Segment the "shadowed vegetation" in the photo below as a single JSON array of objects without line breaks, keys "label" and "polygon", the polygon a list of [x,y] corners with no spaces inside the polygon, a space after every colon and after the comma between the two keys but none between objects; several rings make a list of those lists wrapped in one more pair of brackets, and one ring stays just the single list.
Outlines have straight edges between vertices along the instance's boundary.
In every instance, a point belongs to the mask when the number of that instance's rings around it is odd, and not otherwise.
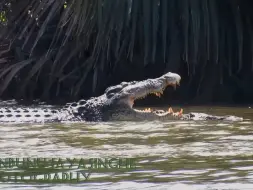
[{"label": "shadowed vegetation", "polygon": [[115,84],[123,80],[139,80],[149,77],[154,77],[168,71],[177,72],[183,76],[182,85],[179,91],[182,100],[215,101],[238,101],[242,98],[249,102],[253,93],[252,87],[253,49],[253,17],[251,9],[253,3],[249,1],[225,0],[221,1],[217,0],[68,0],[29,0],[16,1],[6,0],[1,5],[2,14],[4,10],[5,23],[1,27],[1,40],[0,93],[7,97],[30,99],[36,98],[49,99],[61,98],[72,99],[100,94],[108,85]]}]

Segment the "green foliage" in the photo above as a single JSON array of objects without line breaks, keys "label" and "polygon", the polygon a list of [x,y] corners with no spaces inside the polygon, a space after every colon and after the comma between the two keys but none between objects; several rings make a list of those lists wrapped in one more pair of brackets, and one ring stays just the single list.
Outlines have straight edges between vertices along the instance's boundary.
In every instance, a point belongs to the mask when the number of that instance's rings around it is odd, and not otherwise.
[{"label": "green foliage", "polygon": [[68,8],[67,7],[67,2],[65,0],[64,5],[64,9]]},{"label": "green foliage", "polygon": [[[51,0],[32,0],[29,5],[23,6],[22,15],[8,22],[8,27],[3,31],[1,36],[11,40],[15,37],[21,41],[25,59],[36,58],[36,62],[31,64],[30,71],[24,70],[28,67],[13,67],[14,62],[10,62],[0,73],[3,79],[3,86],[7,87],[10,83],[11,77],[17,76],[16,83],[21,83],[23,93],[33,85],[33,79],[44,82],[43,93],[45,97],[57,95],[66,85],[70,96],[78,96],[89,74],[93,73],[93,90],[95,91],[98,84],[105,79],[101,72],[112,72],[116,65],[121,64],[121,60],[133,61],[135,56],[142,56],[144,66],[152,63],[161,64],[168,70],[178,71],[180,64],[187,64],[188,74],[193,76],[197,72],[200,84],[205,74],[203,70],[207,63],[216,64],[220,66],[217,78],[222,79],[224,72],[223,68],[227,68],[231,76],[243,69],[243,57],[244,35],[252,32],[252,22],[251,11],[241,10],[243,2],[227,0],[135,0]],[[249,43],[253,48],[253,40]],[[21,74],[23,70],[29,74]],[[50,90],[56,94],[51,95]],[[5,73],[6,69],[11,71]],[[45,41],[49,42],[48,46]],[[249,20],[245,23],[245,19]],[[16,75],[10,74],[14,72]]]},{"label": "green foliage", "polygon": [[1,11],[0,14],[0,23],[2,24],[6,24],[7,22],[6,12],[5,11]]}]

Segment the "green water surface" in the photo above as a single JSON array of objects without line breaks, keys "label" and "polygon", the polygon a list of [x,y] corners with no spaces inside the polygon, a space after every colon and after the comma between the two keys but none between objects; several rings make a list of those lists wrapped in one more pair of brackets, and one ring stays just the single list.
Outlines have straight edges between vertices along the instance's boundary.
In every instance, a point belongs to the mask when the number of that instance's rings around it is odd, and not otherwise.
[{"label": "green water surface", "polygon": [[[2,164],[0,168],[2,177],[0,189],[127,189],[196,189],[207,190],[253,189],[253,122],[253,112],[252,108],[214,107],[185,107],[185,112],[192,111],[209,113],[217,115],[225,115],[230,114],[245,117],[245,121],[235,123],[216,121],[171,121],[161,122],[157,121],[149,122],[126,122],[92,123],[38,124],[9,124],[0,126],[0,147]],[[87,162],[92,158],[134,159],[135,165],[131,168],[118,168],[110,166],[106,168],[91,168],[79,167],[78,159]],[[3,161],[10,158],[14,159],[35,158],[45,158],[48,162],[42,166],[28,167],[24,165],[3,165]],[[78,181],[74,179],[64,181],[61,176],[63,172],[75,175],[80,171],[90,175]],[[53,158],[63,161],[63,167],[59,166],[52,167],[49,160]],[[26,176],[24,179],[15,181],[14,178],[4,181],[8,175]],[[77,160],[75,167],[70,167],[67,158]],[[57,174],[56,179],[42,179],[49,174],[53,177]],[[27,177],[37,175],[37,180]]]}]

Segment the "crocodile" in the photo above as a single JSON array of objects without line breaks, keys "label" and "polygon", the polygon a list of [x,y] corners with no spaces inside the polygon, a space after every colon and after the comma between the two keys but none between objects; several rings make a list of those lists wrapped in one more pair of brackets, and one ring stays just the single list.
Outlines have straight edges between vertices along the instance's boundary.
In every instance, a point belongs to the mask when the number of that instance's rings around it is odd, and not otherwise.
[{"label": "crocodile", "polygon": [[180,85],[181,77],[175,73],[169,72],[157,78],[140,81],[122,82],[117,85],[108,87],[102,95],[97,97],[92,97],[88,100],[82,99],[76,102],[68,103],[60,107],[44,108],[20,107],[22,106],[10,107],[4,107],[0,108],[0,123],[7,123],[13,122],[18,123],[41,123],[77,121],[78,122],[82,121],[91,122],[116,121],[134,121],[157,120],[215,120],[238,121],[242,121],[244,118],[229,115],[227,116],[216,116],[203,113],[190,113],[184,114],[182,108],[179,112],[174,112],[171,107],[167,110],[153,110],[149,109],[141,110],[133,108],[134,102],[139,99],[144,98],[150,94],[154,94],[160,97],[168,86],[171,86],[175,88]]}]

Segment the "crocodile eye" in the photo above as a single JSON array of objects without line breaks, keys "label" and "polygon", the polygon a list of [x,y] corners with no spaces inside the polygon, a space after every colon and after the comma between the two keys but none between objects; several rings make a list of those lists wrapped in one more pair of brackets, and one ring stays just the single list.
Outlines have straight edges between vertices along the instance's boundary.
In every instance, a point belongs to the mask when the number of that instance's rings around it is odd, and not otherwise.
[{"label": "crocodile eye", "polygon": [[121,85],[117,85],[117,86],[108,87],[105,92],[107,97],[107,98],[111,98],[112,97],[117,93],[118,93],[122,90],[122,86]]}]

